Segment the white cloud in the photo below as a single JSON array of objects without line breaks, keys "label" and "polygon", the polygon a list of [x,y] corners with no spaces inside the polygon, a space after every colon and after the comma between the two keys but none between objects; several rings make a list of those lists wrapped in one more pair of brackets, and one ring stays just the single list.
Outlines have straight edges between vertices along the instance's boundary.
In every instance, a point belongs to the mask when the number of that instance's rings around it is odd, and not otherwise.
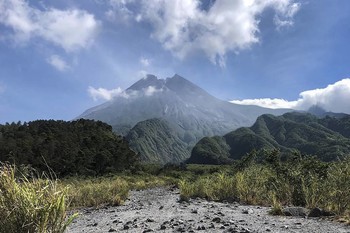
[{"label": "white cloud", "polygon": [[145,95],[147,96],[151,96],[158,92],[164,91],[161,89],[157,89],[156,87],[152,86],[148,86],[147,88],[143,89]]},{"label": "white cloud", "polygon": [[140,59],[140,63],[143,65],[141,66],[148,67],[151,63],[150,59],[149,59],[142,57]]},{"label": "white cloud", "polygon": [[30,6],[28,2],[24,0],[0,0],[0,23],[11,29],[13,32],[11,34],[16,41],[25,42],[34,37],[38,37],[63,48],[68,52],[74,51],[83,48],[87,48],[92,43],[98,28],[99,24],[93,15],[83,10],[75,9],[61,10],[53,8],[50,8],[43,11]]},{"label": "white cloud", "polygon": [[115,97],[118,96],[123,96],[123,92],[125,92],[119,87],[115,89],[109,90],[108,90],[104,88],[95,88],[90,86],[88,89],[88,92],[89,94],[95,101],[99,99],[106,100],[110,100]]},{"label": "white cloud", "polygon": [[136,75],[138,79],[145,78],[147,76],[148,72],[144,70],[139,70]]},{"label": "white cloud", "polygon": [[133,18],[134,18],[133,12],[128,8],[128,4],[134,2],[134,0],[109,0],[109,4],[111,7],[112,8],[105,12],[107,19],[121,23],[127,23]]},{"label": "white cloud", "polygon": [[53,67],[62,72],[65,71],[71,67],[59,56],[57,55],[54,55],[50,56],[47,60],[47,62],[53,66]]},{"label": "white cloud", "polygon": [[297,101],[286,101],[288,100],[273,98],[275,99],[267,98],[262,98],[260,99],[249,99],[239,100],[235,100],[229,101],[232,103],[244,105],[257,105],[263,107],[275,109],[278,108],[295,108],[296,104]]},{"label": "white cloud", "polygon": [[122,9],[126,8],[129,15],[134,17],[129,17],[138,22],[145,22],[150,24],[153,29],[151,36],[162,44],[165,49],[170,51],[176,56],[181,59],[196,51],[203,51],[213,63],[221,66],[225,66],[225,57],[228,52],[237,52],[248,48],[252,45],[259,42],[259,18],[264,11],[272,8],[275,12],[274,22],[277,28],[293,25],[293,18],[300,8],[300,4],[292,0],[218,0],[213,2],[205,11],[200,0],[142,0],[138,7],[129,7],[136,0],[115,0]]},{"label": "white cloud", "polygon": [[312,106],[317,105],[328,111],[337,112],[341,112],[350,114],[350,77],[339,81],[324,88],[309,90],[300,93],[300,99],[293,101],[289,101],[282,99],[268,99],[270,98],[258,99],[234,100],[233,99],[232,103],[248,105],[258,105],[263,107],[274,108],[289,108],[301,110],[306,110]]},{"label": "white cloud", "polygon": [[153,86],[149,86],[139,91],[135,90],[131,90],[123,91],[119,86],[118,88],[109,90],[104,88],[96,88],[89,86],[88,91],[89,95],[96,101],[100,99],[108,101],[118,97],[128,99],[130,98],[147,97],[154,95],[156,93],[161,92],[163,91],[162,87],[161,89],[157,89],[157,88]]}]

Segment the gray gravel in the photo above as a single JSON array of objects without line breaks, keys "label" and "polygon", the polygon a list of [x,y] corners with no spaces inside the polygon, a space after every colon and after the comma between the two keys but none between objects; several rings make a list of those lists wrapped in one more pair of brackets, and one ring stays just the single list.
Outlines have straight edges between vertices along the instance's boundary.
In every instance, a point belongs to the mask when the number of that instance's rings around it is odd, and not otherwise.
[{"label": "gray gravel", "polygon": [[236,203],[225,203],[211,202],[201,199],[193,199],[188,202],[179,202],[179,190],[170,188],[155,188],[141,191],[132,191],[129,200],[122,206],[97,209],[82,209],[79,218],[75,220],[69,228],[67,233],[94,232],[199,232],[239,232],[243,233],[256,232],[301,232],[334,233],[338,232],[345,233],[350,233],[350,227],[327,219],[313,218],[305,218],[278,216],[272,216],[268,215],[269,208],[256,206],[247,206]]}]

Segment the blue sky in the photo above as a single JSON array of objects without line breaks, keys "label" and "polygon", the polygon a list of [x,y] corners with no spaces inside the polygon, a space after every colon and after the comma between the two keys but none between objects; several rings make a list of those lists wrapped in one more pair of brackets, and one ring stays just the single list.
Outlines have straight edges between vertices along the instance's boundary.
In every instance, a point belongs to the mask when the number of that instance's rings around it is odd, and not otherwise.
[{"label": "blue sky", "polygon": [[330,111],[350,113],[350,44],[350,1],[346,0],[216,0],[119,0],[53,1],[0,0],[0,123],[41,119],[56,119],[71,120],[87,109],[111,99],[147,73],[155,74],[160,78],[172,77],[176,72],[219,98],[241,104],[255,104],[267,107],[288,107],[298,109],[306,109],[315,103]]}]

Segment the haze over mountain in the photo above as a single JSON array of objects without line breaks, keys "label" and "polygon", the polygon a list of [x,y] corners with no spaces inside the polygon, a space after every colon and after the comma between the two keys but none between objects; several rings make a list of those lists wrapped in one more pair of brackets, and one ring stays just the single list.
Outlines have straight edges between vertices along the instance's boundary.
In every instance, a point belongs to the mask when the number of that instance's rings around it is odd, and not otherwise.
[{"label": "haze over mountain", "polygon": [[345,115],[342,117],[336,117],[328,116],[320,118],[308,113],[293,112],[278,116],[266,114],[259,117],[252,127],[242,127],[223,136],[206,137],[199,141],[193,149],[188,163],[204,163],[215,164],[226,163],[240,158],[253,150],[268,149],[279,149],[284,156],[296,150],[304,154],[315,155],[322,160],[327,161],[331,161],[343,158],[350,155],[350,115]]},{"label": "haze over mountain", "polygon": [[[268,113],[278,115],[290,111],[287,109],[271,109],[255,106],[240,105],[217,99],[199,87],[189,81],[178,75],[165,79],[159,79],[153,75],[146,75],[148,76],[138,81],[106,103],[87,110],[78,118],[83,118],[100,120],[111,125],[116,132],[126,135],[138,122],[156,118],[165,120],[157,130],[174,130],[169,134],[176,135],[185,144],[180,147],[185,148],[193,145],[204,136],[222,135],[236,128],[253,124],[257,117],[263,114]],[[143,158],[148,161],[148,158],[153,158],[151,162],[179,162],[178,158],[178,154],[174,148],[169,147],[169,155],[167,159],[159,158],[160,154],[161,146],[156,149],[144,148],[140,150],[140,145],[133,147],[139,152],[144,154]],[[131,145],[136,145],[135,140],[139,140],[135,136],[129,136]],[[150,145],[152,140],[152,135],[148,135],[149,143],[143,142],[144,145]],[[160,126],[159,122],[156,124],[150,124],[151,128]],[[189,151],[183,151],[182,154],[187,154],[189,157]],[[159,135],[152,134],[159,139]],[[149,132],[157,132],[154,129]],[[168,139],[163,140],[165,143]],[[167,127],[163,127],[166,123]],[[164,136],[168,134],[160,134]]]}]

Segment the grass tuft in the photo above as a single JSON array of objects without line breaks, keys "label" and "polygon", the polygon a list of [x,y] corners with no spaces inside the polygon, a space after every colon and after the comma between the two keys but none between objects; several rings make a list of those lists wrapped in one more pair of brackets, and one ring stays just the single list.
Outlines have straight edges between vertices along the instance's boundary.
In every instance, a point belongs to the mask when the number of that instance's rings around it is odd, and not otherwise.
[{"label": "grass tuft", "polygon": [[28,178],[21,174],[17,175],[16,167],[11,165],[3,164],[0,169],[0,226],[1,224],[0,232],[9,233],[15,232],[18,233],[42,233],[46,232],[57,233],[63,233],[67,227],[78,215],[74,214],[67,218],[66,211],[68,204],[66,197],[68,192],[68,188],[59,186],[57,182],[44,178]]}]

